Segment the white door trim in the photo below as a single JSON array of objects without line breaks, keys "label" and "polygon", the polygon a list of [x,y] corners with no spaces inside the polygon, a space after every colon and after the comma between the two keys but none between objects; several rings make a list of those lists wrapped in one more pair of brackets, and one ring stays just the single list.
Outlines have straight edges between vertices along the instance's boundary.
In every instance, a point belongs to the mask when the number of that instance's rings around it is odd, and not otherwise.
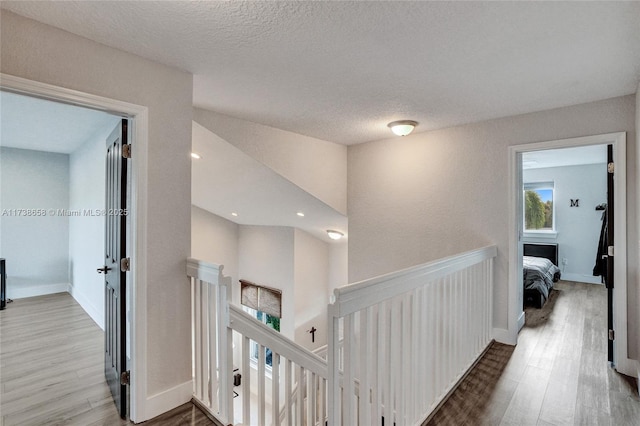
[{"label": "white door trim", "polygon": [[74,90],[0,73],[0,88],[9,91],[39,97],[127,116],[133,119],[132,170],[131,225],[132,246],[131,275],[127,283],[132,285],[131,315],[132,319],[131,336],[131,352],[130,419],[136,423],[146,420],[147,371],[146,366],[146,295],[147,279],[146,275],[147,231],[146,227],[147,207],[147,187],[148,115],[147,107],[111,99]]},{"label": "white door trim", "polygon": [[509,342],[513,344],[517,343],[518,329],[518,319],[522,312],[522,254],[519,242],[522,223],[521,210],[517,208],[521,203],[522,172],[521,159],[524,152],[593,145],[612,144],[614,148],[614,159],[616,170],[614,182],[615,224],[614,236],[615,242],[614,272],[615,276],[614,301],[614,326],[616,337],[614,344],[614,364],[617,371],[632,376],[636,374],[634,361],[628,359],[627,342],[627,256],[626,153],[626,132],[606,134],[510,146],[509,151],[509,291],[508,323]]}]

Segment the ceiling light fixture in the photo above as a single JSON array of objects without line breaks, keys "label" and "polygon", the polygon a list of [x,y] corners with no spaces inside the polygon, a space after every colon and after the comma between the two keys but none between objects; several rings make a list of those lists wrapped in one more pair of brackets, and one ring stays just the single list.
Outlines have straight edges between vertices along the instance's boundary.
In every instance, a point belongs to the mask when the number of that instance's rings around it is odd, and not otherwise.
[{"label": "ceiling light fixture", "polygon": [[405,136],[410,134],[418,124],[416,121],[410,120],[398,120],[400,121],[395,121],[388,124],[388,126],[395,135],[401,136]]},{"label": "ceiling light fixture", "polygon": [[231,215],[235,217],[239,216],[238,215],[238,213],[234,212],[232,212]]},{"label": "ceiling light fixture", "polygon": [[201,159],[202,157],[198,154],[194,152],[192,152],[191,155],[192,158],[197,159]]},{"label": "ceiling light fixture", "polygon": [[302,217],[303,217],[306,215],[302,212],[297,212],[297,216]]},{"label": "ceiling light fixture", "polygon": [[337,240],[341,239],[344,235],[344,234],[338,231],[334,230],[328,230],[326,231],[330,239],[331,238],[333,240]]}]

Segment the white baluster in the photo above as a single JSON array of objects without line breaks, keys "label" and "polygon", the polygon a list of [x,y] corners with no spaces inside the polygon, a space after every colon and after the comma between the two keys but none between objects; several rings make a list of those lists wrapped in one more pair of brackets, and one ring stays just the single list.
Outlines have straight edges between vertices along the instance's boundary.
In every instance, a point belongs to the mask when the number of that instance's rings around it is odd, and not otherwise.
[{"label": "white baluster", "polygon": [[251,392],[251,376],[250,357],[251,359],[250,348],[251,346],[249,337],[242,336],[242,378],[241,382],[242,392],[243,420],[243,424],[251,424],[251,418],[250,414],[251,410],[250,398]]},{"label": "white baluster", "polygon": [[293,379],[291,371],[292,369],[292,362],[287,358],[285,365],[285,401],[287,425],[289,426],[293,426],[294,422],[294,417],[292,409],[293,404],[292,397],[292,383]]},{"label": "white baluster", "polygon": [[280,355],[272,351],[272,426],[280,425],[280,404],[279,400],[280,388]]},{"label": "white baluster", "polygon": [[355,410],[353,402],[354,388],[354,367],[356,355],[355,351],[354,320],[353,321],[354,314],[349,314],[344,319],[344,382],[343,386],[342,403],[343,408],[344,424],[351,425],[355,425]]}]

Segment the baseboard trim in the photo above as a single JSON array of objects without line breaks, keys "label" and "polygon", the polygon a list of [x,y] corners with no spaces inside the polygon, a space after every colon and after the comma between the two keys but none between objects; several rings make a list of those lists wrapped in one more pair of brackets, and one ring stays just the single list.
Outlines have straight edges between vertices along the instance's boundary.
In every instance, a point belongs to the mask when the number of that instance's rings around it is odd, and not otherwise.
[{"label": "baseboard trim", "polygon": [[429,409],[427,416],[422,416],[424,419],[421,424],[427,424],[435,415],[438,411],[447,401],[463,381],[486,354],[494,343],[496,341],[494,339],[488,343],[484,349],[469,366],[463,373],[459,378],[449,389],[436,405]]},{"label": "baseboard trim", "polygon": [[617,361],[615,368],[616,371],[627,376],[633,377],[637,374],[640,374],[640,369],[637,362],[626,357],[620,357]]},{"label": "baseboard trim", "polygon": [[519,317],[517,322],[518,330],[519,331],[522,329],[525,323],[525,312],[523,311]]},{"label": "baseboard trim", "polygon": [[144,420],[149,420],[173,409],[192,400],[193,392],[193,381],[190,380],[181,384],[149,397],[147,397],[144,409]]},{"label": "baseboard trim", "polygon": [[68,291],[70,284],[68,283],[61,283],[45,284],[26,286],[21,285],[17,287],[12,286],[8,282],[7,289],[7,298],[12,299],[19,299],[59,293],[63,293]]},{"label": "baseboard trim", "polygon": [[510,330],[499,328],[494,328],[493,331],[493,339],[498,342],[501,343],[509,345],[515,345],[515,343],[511,337],[509,331]]},{"label": "baseboard trim", "polygon": [[207,407],[196,398],[192,396],[191,402],[199,408],[216,426],[225,426],[216,416],[211,413],[208,407]]},{"label": "baseboard trim", "polygon": [[72,284],[69,284],[68,291],[72,296],[99,327],[104,331],[104,312],[99,309],[92,302],[92,301],[81,292],[76,290]]},{"label": "baseboard trim", "polygon": [[593,284],[602,285],[601,278],[597,276],[591,276],[582,274],[568,273],[562,273],[561,280],[578,282],[585,283]]}]

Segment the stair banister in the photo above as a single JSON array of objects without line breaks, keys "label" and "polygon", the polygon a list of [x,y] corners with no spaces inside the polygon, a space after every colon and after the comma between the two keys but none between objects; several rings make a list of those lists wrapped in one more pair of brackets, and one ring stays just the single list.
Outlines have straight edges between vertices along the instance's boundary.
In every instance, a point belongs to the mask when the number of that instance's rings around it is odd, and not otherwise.
[{"label": "stair banister", "polygon": [[[192,279],[194,351],[195,375],[194,400],[215,418],[225,424],[235,423],[233,408],[233,355],[232,332],[242,335],[243,407],[243,423],[251,422],[250,385],[249,340],[258,343],[258,424],[274,423],[321,425],[327,420],[329,425],[367,425],[377,423],[383,416],[389,425],[421,424],[486,348],[492,337],[493,260],[497,255],[497,247],[488,246],[335,289],[335,302],[328,306],[328,330],[327,361],[298,345],[230,303],[230,278],[222,275],[223,267],[194,259],[187,259],[187,273]],[[286,374],[281,378],[279,368],[272,369],[271,388],[273,409],[271,420],[265,417],[265,358],[264,349],[271,348],[274,365],[283,365]],[[279,399],[283,379],[284,401]]]},{"label": "stair banister", "polygon": [[[328,425],[366,425],[378,423],[383,416],[386,424],[406,425],[421,424],[455,386],[457,382],[492,342],[493,259],[497,256],[497,246],[487,246],[338,288],[334,291],[335,301],[328,307],[328,354],[329,392]],[[339,366],[342,357],[344,380],[341,384]],[[344,335],[341,349],[338,335],[342,326]],[[355,397],[355,384],[358,384],[358,394],[363,397]]]}]

